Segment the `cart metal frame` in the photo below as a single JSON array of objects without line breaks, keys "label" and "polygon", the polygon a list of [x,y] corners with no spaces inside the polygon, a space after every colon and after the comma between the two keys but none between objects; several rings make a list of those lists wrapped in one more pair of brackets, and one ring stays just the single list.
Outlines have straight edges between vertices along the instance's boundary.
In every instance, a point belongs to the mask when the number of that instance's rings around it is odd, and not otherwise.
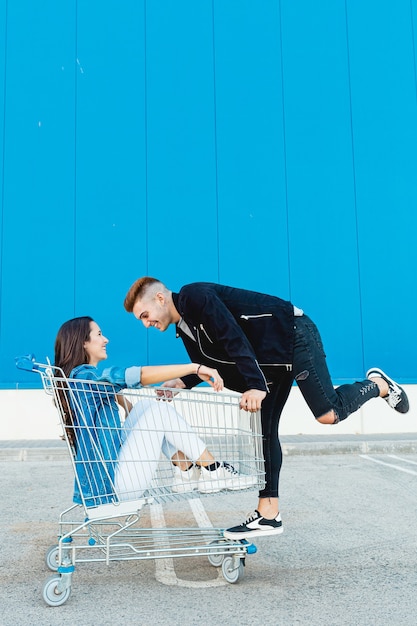
[{"label": "cart metal frame", "polygon": [[[43,585],[43,599],[49,606],[60,606],[68,600],[72,586],[72,576],[77,564],[99,562],[108,565],[114,561],[124,561],[174,558],[207,557],[210,564],[221,569],[224,579],[230,583],[236,583],[243,575],[246,555],[256,553],[256,547],[245,540],[233,541],[224,538],[222,528],[204,527],[158,528],[141,526],[141,513],[145,507],[193,498],[210,497],[197,491],[186,493],[174,493],[172,482],[172,465],[168,459],[159,458],[157,470],[151,484],[141,497],[121,501],[114,487],[113,501],[93,507],[83,504],[75,504],[62,512],[59,518],[58,542],[46,552],[46,565],[54,573]],[[137,390],[123,390],[127,410],[133,404],[157,398],[174,403],[177,410],[216,454],[216,458],[225,459],[254,478],[251,488],[260,490],[264,484],[264,470],[260,414],[241,411],[239,407],[239,395],[231,392],[217,393],[206,390],[168,390],[164,388],[144,387]],[[77,394],[73,392],[71,379],[66,378],[62,371],[48,363],[37,363],[33,354],[16,359],[16,367],[40,374],[45,392],[52,397],[59,415],[63,438],[66,442],[76,481],[77,477],[77,460],[68,434],[69,430],[64,418],[66,409],[62,399],[63,389],[79,413],[82,409]],[[116,392],[111,385],[82,380],[85,384],[84,393],[100,392],[106,399]]]}]

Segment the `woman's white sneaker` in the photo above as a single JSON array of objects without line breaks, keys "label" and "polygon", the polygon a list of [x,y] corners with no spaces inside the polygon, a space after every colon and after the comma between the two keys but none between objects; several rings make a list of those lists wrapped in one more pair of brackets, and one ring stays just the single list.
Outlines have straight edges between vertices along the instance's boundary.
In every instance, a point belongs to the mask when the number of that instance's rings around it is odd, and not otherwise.
[{"label": "woman's white sneaker", "polygon": [[174,474],[173,478],[172,491],[175,493],[188,493],[196,490],[199,482],[200,474],[199,468],[193,466],[187,470],[181,470],[179,466],[173,466],[173,470]]},{"label": "woman's white sneaker", "polygon": [[238,490],[250,488],[257,484],[257,480],[255,476],[242,474],[236,470],[233,466],[226,462],[221,462],[217,468],[218,469],[210,470],[204,467],[200,467],[200,478],[198,484],[198,491],[202,493],[215,493],[225,489],[230,490]]}]

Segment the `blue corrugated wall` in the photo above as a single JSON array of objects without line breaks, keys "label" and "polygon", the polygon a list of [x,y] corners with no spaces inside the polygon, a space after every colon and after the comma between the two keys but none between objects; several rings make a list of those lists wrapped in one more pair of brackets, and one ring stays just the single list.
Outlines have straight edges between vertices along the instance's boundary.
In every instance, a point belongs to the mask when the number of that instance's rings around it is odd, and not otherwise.
[{"label": "blue corrugated wall", "polygon": [[335,383],[362,376],[366,367],[377,364],[404,382],[417,383],[415,315],[417,298],[415,289],[417,212],[417,98],[416,67],[417,0],[261,0],[182,0],[66,1],[0,0],[0,190],[1,194],[0,321],[0,387],[35,386],[33,376],[15,370],[14,356],[31,351],[40,359],[53,355],[53,340],[60,323],[76,315],[92,314],[111,340],[109,364],[160,363],[187,359],[171,328],[165,335],[146,330],[122,309],[124,296],[132,281],[144,274],[156,275],[175,290],[188,281],[209,280],[259,290],[292,299],[315,319],[321,329]]}]

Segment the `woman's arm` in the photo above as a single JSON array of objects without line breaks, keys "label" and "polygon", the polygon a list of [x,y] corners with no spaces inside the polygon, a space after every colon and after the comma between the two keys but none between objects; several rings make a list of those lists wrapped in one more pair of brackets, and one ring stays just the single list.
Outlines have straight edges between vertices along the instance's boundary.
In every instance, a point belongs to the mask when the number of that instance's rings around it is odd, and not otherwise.
[{"label": "woman's arm", "polygon": [[189,364],[182,364],[155,366],[142,366],[141,371],[141,379],[140,381],[142,385],[148,385],[160,383],[192,374],[197,374],[199,378],[212,386],[215,391],[220,391],[224,388],[223,380],[216,369],[208,367],[202,364],[191,363]]},{"label": "woman's arm", "polygon": [[98,380],[108,382],[114,385],[117,391],[127,387],[135,388],[143,384],[143,386],[156,384],[175,379],[192,374],[196,374],[203,381],[212,386],[215,391],[221,391],[224,386],[223,380],[216,369],[211,368],[201,364],[193,363],[185,364],[154,366],[136,366],[128,368],[113,367],[105,369]]}]

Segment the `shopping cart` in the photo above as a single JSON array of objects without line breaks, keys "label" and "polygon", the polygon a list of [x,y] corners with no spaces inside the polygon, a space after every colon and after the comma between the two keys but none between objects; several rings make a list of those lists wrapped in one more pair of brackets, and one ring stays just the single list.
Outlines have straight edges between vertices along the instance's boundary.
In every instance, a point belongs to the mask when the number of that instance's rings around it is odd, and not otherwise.
[{"label": "shopping cart", "polygon": [[[141,560],[206,556],[211,565],[221,568],[224,580],[235,584],[243,575],[246,555],[256,552],[256,547],[245,540],[233,541],[224,538],[222,529],[209,526],[170,528],[152,523],[152,527],[145,528],[140,525],[144,507],[163,504],[193,498],[207,497],[209,493],[201,493],[198,480],[179,489],[171,460],[172,444],[166,441],[179,434],[177,421],[166,418],[168,413],[180,414],[195,435],[202,439],[215,459],[228,462],[236,471],[227,489],[262,489],[264,485],[264,469],[260,415],[239,410],[239,394],[212,392],[203,388],[199,390],[170,390],[165,388],[147,387],[120,391],[115,404],[115,388],[107,383],[89,380],[67,379],[60,368],[36,362],[33,354],[15,359],[18,368],[40,374],[44,389],[52,398],[59,414],[63,438],[66,442],[75,478],[74,491],[79,502],[62,512],[59,519],[58,544],[51,547],[46,554],[46,564],[55,574],[46,581],[43,590],[43,598],[49,606],[63,605],[71,594],[72,575],[77,563]],[[151,436],[163,441],[163,446],[150,451],[146,438]],[[130,416],[147,414],[146,429],[142,420],[132,421]],[[211,493],[218,493],[225,486],[214,482]],[[146,444],[146,460],[134,452],[143,448]],[[123,464],[125,483],[118,478]],[[96,415],[106,414],[106,420],[100,422]]]}]

